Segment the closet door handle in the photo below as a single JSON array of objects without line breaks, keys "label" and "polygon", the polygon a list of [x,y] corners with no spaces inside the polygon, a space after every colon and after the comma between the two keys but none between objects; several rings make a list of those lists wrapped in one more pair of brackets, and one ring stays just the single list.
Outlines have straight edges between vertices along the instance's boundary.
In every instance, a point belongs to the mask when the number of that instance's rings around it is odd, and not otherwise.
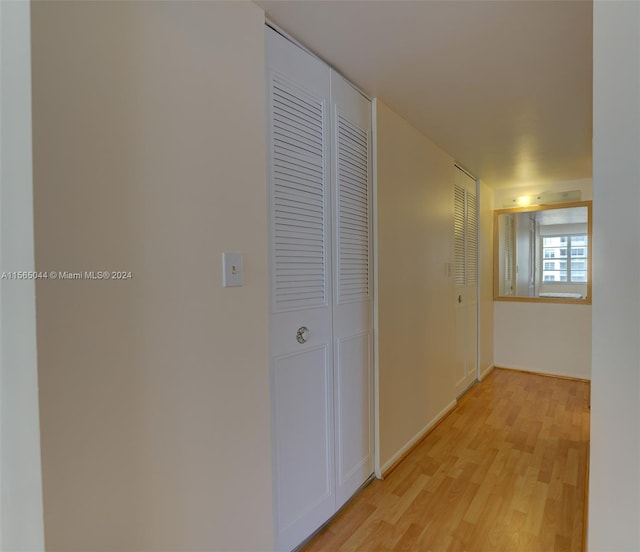
[{"label": "closet door handle", "polygon": [[309,329],[307,327],[303,326],[297,330],[296,339],[298,343],[303,344],[308,340],[310,333]]},{"label": "closet door handle", "polygon": [[462,295],[459,295],[458,298],[458,303],[462,303],[463,299],[462,300]]}]

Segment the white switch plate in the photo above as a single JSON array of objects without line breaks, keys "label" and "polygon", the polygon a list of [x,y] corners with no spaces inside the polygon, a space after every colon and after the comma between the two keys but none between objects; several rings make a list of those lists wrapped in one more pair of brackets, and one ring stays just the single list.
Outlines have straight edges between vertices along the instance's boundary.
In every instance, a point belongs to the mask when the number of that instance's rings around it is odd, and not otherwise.
[{"label": "white switch plate", "polygon": [[243,285],[243,259],[241,253],[226,252],[222,254],[223,274],[223,287],[238,287]]}]

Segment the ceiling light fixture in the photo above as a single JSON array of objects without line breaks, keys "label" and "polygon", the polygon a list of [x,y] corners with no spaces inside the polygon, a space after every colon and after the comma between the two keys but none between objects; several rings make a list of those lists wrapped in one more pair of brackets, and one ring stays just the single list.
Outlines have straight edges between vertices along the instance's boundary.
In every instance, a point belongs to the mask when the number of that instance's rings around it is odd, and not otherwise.
[{"label": "ceiling light fixture", "polygon": [[558,192],[546,192],[530,195],[523,195],[512,198],[504,202],[503,207],[519,207],[543,205],[581,201],[581,190],[572,190],[574,191]]}]

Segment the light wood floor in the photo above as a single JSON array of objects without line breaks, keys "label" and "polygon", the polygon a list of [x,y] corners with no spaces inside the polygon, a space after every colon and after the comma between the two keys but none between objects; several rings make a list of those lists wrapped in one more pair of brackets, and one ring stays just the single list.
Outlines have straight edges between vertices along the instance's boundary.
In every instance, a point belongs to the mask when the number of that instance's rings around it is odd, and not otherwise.
[{"label": "light wood floor", "polygon": [[568,550],[583,551],[584,512],[589,435],[589,383],[496,369],[482,382],[474,387],[461,399],[458,407],[383,481],[375,480],[356,497],[304,548],[304,552],[377,551],[469,551],[544,552]]}]

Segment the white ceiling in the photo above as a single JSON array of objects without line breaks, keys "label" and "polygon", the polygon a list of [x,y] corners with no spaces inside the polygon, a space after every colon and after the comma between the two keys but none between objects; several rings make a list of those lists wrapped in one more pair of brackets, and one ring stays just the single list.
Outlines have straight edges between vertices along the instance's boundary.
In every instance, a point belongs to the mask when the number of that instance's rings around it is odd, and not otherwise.
[{"label": "white ceiling", "polygon": [[435,142],[471,172],[495,188],[591,177],[592,89],[592,3],[580,0],[489,1],[485,0],[452,1],[257,0],[267,17],[317,54],[372,97],[378,97]]}]

